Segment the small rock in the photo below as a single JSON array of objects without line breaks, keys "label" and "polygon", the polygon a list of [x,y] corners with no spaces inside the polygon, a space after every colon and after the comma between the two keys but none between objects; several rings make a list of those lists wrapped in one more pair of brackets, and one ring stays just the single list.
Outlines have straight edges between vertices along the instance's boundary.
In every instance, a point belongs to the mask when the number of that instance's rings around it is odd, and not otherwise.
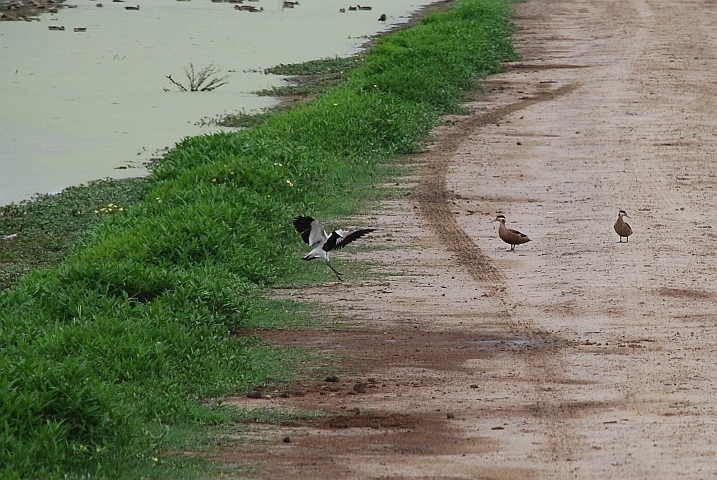
[{"label": "small rock", "polygon": [[325,380],[327,382],[334,382],[332,383],[340,382],[340,380],[338,376],[334,375],[329,375],[331,376],[327,376]]},{"label": "small rock", "polygon": [[264,396],[260,393],[262,392],[255,391],[251,391],[253,392],[249,392],[247,395],[248,398],[257,399],[261,398]]},{"label": "small rock", "polygon": [[358,393],[365,393],[366,391],[366,384],[362,383],[359,382],[354,385],[353,390]]},{"label": "small rock", "polygon": [[477,389],[480,387],[476,384],[471,384],[469,388],[473,389]]},{"label": "small rock", "polygon": [[291,443],[291,440],[289,436],[285,436],[283,439],[283,443]]},{"label": "small rock", "polygon": [[454,414],[452,413],[447,413],[446,415],[448,419],[452,419],[454,418]]}]

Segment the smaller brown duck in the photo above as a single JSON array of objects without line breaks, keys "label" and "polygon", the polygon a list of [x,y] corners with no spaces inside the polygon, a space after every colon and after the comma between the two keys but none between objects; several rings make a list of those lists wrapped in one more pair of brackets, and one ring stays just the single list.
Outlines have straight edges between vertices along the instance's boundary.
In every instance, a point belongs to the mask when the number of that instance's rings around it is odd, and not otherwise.
[{"label": "smaller brown duck", "polygon": [[622,243],[622,238],[625,237],[627,242],[629,242],[629,236],[633,233],[632,229],[629,224],[624,221],[623,218],[624,217],[630,218],[624,210],[620,210],[618,218],[614,225],[614,229],[616,233],[620,236],[620,243]]},{"label": "smaller brown duck", "polygon": [[506,243],[511,245],[510,251],[515,251],[515,246],[529,242],[530,240],[528,236],[516,230],[506,228],[505,223],[505,215],[497,215],[497,217],[490,222],[500,222],[498,233],[500,238]]}]

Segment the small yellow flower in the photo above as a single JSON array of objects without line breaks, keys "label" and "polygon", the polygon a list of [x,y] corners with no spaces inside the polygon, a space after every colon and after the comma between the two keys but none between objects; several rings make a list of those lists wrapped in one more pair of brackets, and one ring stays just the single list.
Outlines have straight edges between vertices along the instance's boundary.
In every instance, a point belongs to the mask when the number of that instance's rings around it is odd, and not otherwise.
[{"label": "small yellow flower", "polygon": [[155,199],[159,202],[157,203],[162,203],[162,199],[161,197],[158,197]]},{"label": "small yellow flower", "polygon": [[337,103],[332,104],[335,106],[336,106],[340,105]]},{"label": "small yellow flower", "polygon": [[216,182],[217,180],[218,179],[214,178],[213,177],[212,182]]},{"label": "small yellow flower", "polygon": [[289,187],[293,187],[294,185],[294,184],[291,180],[287,179],[286,182],[289,186]]}]

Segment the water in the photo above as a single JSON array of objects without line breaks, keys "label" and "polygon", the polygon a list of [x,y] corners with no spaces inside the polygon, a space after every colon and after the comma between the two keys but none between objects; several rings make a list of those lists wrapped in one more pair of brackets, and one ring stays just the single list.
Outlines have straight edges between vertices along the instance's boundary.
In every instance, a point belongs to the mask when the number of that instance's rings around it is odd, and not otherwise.
[{"label": "water", "polygon": [[[218,130],[196,125],[201,119],[243,109],[252,110],[272,105],[277,100],[253,95],[253,91],[281,84],[281,77],[263,75],[261,70],[280,63],[292,63],[354,53],[366,38],[395,23],[406,21],[409,14],[432,0],[372,0],[373,11],[338,11],[351,5],[340,0],[301,0],[296,8],[282,10],[280,0],[263,0],[246,4],[265,8],[261,13],[237,11],[229,3],[213,3],[209,0],[140,0],[140,11],[126,11],[125,5],[137,5],[136,0],[122,3],[103,0],[103,8],[96,7],[97,1],[76,0],[77,8],[60,10],[57,14],[43,14],[37,22],[0,22],[0,205],[27,199],[35,193],[56,193],[69,186],[100,178],[139,176],[147,173],[141,165],[159,152],[186,137]],[[191,63],[198,69],[213,63],[231,75],[228,84],[211,92],[181,93],[165,76],[185,81],[183,69]],[[376,20],[384,12],[389,16],[385,26]],[[49,31],[48,25],[63,25],[64,31]],[[74,32],[75,27],[85,27],[87,32]]]}]

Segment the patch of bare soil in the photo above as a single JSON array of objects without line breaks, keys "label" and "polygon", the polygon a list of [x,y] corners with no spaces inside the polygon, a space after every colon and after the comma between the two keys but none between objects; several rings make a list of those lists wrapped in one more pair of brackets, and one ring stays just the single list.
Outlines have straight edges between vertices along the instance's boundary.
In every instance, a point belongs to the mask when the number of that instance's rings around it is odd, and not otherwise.
[{"label": "patch of bare soil", "polygon": [[[374,218],[357,219],[355,223],[379,228],[367,241],[387,248],[352,255],[379,258],[393,274],[385,282],[331,283],[292,295],[324,303],[349,325],[345,330],[254,332],[273,342],[314,348],[339,360],[311,381],[283,390],[259,389],[254,397],[229,399],[245,408],[277,407],[331,411],[331,416],[297,424],[257,428],[251,440],[216,453],[223,462],[256,465],[256,478],[384,478],[521,479],[526,478],[697,479],[717,476],[717,330],[715,229],[717,225],[715,145],[717,101],[717,4],[708,0],[677,2],[665,0],[532,0],[517,5],[517,41],[524,59],[484,82],[484,89],[469,106],[470,115],[451,118],[436,133],[430,153],[416,159],[424,166],[414,197],[388,202]],[[509,253],[489,221],[498,213],[533,240]],[[612,226],[620,209],[627,210],[635,234],[621,244]]]}]

